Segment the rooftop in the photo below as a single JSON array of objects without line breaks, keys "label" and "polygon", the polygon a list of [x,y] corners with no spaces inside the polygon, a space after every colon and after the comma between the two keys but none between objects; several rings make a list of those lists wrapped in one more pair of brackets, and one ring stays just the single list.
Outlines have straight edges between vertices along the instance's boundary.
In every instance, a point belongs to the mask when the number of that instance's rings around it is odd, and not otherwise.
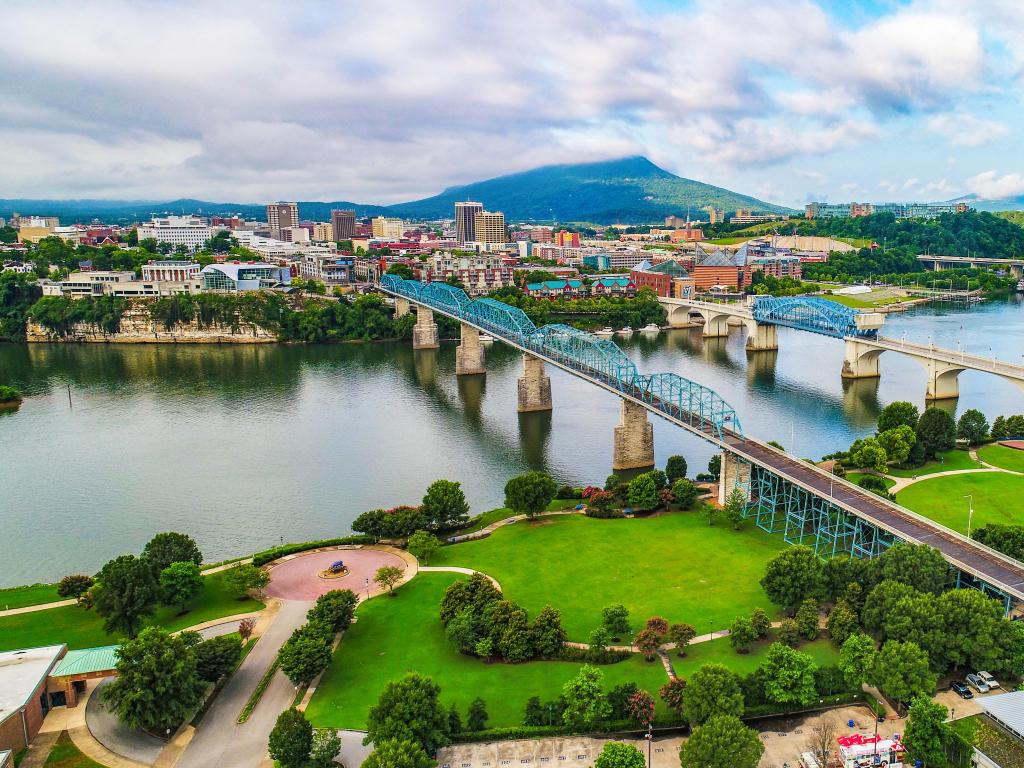
[{"label": "rooftop", "polygon": [[55,677],[88,674],[96,672],[112,670],[116,667],[117,661],[116,651],[120,647],[117,645],[106,646],[86,649],[70,650],[65,655],[57,664],[50,675]]},{"label": "rooftop", "polygon": [[52,668],[67,648],[62,644],[43,647],[10,651],[0,653],[0,722],[5,720],[29,702],[40,683],[44,681]]},{"label": "rooftop", "polygon": [[1019,739],[1024,741],[1024,691],[1015,691],[991,696],[983,697],[977,699],[978,704],[986,714]]}]

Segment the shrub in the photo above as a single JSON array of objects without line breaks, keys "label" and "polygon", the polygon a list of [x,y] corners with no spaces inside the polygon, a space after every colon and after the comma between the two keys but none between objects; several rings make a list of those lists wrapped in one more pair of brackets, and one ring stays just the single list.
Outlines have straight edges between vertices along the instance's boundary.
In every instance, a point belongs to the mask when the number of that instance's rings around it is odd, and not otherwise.
[{"label": "shrub", "polygon": [[231,635],[225,635],[206,640],[198,644],[195,649],[197,671],[201,679],[208,682],[215,682],[234,668],[241,658],[242,644],[240,639]]},{"label": "shrub", "polygon": [[564,500],[579,498],[575,488],[570,485],[561,485],[556,492],[556,498]]},{"label": "shrub", "polygon": [[61,597],[78,599],[93,585],[94,581],[92,577],[84,574],[71,574],[62,578],[57,588],[57,594]]},{"label": "shrub", "polygon": [[365,535],[357,535],[345,537],[287,544],[253,554],[253,566],[261,566],[285,556],[314,549],[338,546],[361,544],[372,544],[377,542],[376,537]]}]

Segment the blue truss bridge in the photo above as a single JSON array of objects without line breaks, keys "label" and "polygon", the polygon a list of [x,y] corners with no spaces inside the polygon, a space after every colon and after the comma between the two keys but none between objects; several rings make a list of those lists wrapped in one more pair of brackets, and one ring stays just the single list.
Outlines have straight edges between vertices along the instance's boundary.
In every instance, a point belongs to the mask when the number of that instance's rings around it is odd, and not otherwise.
[{"label": "blue truss bridge", "polygon": [[877,334],[877,327],[865,326],[861,319],[864,315],[849,307],[821,297],[801,296],[786,297],[756,296],[750,310],[755,322],[785,326],[842,339],[851,337],[866,338],[874,338]]},{"label": "blue truss bridge", "polygon": [[489,298],[471,299],[463,290],[440,283],[419,283],[384,274],[378,287],[384,292],[424,310],[441,313],[462,323],[464,339],[467,328],[483,331],[525,353],[586,380],[713,443],[724,452],[719,494],[722,500],[736,487],[746,496],[745,515],[767,532],[782,534],[788,543],[809,545],[821,556],[875,557],[897,541],[927,544],[939,550],[954,569],[958,585],[975,587],[1002,600],[1008,612],[1013,602],[1024,600],[1024,564],[780,450],[745,436],[735,410],[711,389],[676,374],[642,374],[620,348],[612,342],[564,325],[546,325],[538,329],[520,309]]}]

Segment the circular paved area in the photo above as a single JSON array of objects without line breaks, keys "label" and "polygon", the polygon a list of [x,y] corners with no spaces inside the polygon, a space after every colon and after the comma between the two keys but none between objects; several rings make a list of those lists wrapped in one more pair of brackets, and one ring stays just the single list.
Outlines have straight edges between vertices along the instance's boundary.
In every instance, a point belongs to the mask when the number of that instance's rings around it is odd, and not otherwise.
[{"label": "circular paved area", "polygon": [[[310,601],[329,591],[337,589],[349,589],[364,597],[366,593],[366,580],[370,579],[370,589],[376,591],[373,579],[379,567],[390,565],[406,570],[406,562],[396,555],[383,551],[367,550],[333,550],[298,556],[276,566],[270,571],[271,581],[264,593],[281,599]],[[345,577],[329,579],[320,578],[319,574],[340,558],[350,570]]]}]

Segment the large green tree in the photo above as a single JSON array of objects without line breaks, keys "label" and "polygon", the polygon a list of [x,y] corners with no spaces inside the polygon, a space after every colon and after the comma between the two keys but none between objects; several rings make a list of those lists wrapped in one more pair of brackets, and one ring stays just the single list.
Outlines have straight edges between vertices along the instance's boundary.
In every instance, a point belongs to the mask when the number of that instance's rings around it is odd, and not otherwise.
[{"label": "large green tree", "polygon": [[280,649],[279,656],[281,669],[293,684],[297,686],[309,683],[329,665],[331,658],[331,642],[332,638],[330,627],[315,622],[306,624],[296,629]]},{"label": "large green tree", "polygon": [[362,764],[362,768],[434,768],[436,763],[417,742],[409,738],[392,738],[375,743],[374,749]]},{"label": "large green tree", "polygon": [[262,569],[249,563],[239,563],[224,571],[223,583],[226,589],[230,592],[235,594],[239,599],[243,599],[250,590],[261,590],[269,584],[271,575]]},{"label": "large green tree", "polygon": [[418,530],[409,539],[407,543],[407,548],[410,553],[425,564],[429,564],[429,559],[436,551],[440,546],[440,541],[432,534],[424,530]]},{"label": "large green tree", "polygon": [[909,702],[914,695],[930,695],[935,689],[936,676],[930,669],[928,655],[915,643],[890,640],[884,644],[875,659],[870,681],[880,689],[883,693],[899,702]]},{"label": "large green tree", "polygon": [[989,434],[989,425],[983,413],[976,409],[967,409],[960,417],[957,424],[957,437],[966,441],[970,445],[976,445],[985,441]]},{"label": "large green tree", "polygon": [[919,418],[919,411],[912,403],[905,401],[895,401],[884,408],[878,416],[877,427],[879,434],[904,425],[916,430]]},{"label": "large green tree", "polygon": [[809,597],[820,597],[825,587],[822,561],[813,550],[806,546],[798,545],[782,551],[767,564],[765,576],[759,582],[771,600],[777,604],[791,610]]},{"label": "large green tree", "polygon": [[185,638],[174,636],[159,628],[149,627],[141,631],[137,638],[124,642],[117,650],[117,677],[105,688],[104,699],[110,709],[130,728],[141,728],[154,733],[163,733],[170,728],[176,728],[193,710],[207,685],[199,677],[194,647]]},{"label": "large green tree", "polygon": [[562,694],[566,702],[563,718],[565,724],[575,728],[590,729],[610,715],[610,706],[604,693],[603,686],[604,676],[602,671],[593,665],[585,664],[580,669],[576,677],[565,683]]},{"label": "large green tree", "polygon": [[850,461],[854,466],[873,470],[877,472],[884,472],[889,458],[885,449],[877,438],[870,437],[855,440],[849,451]]},{"label": "large green tree", "polygon": [[201,590],[203,586],[203,579],[198,565],[190,561],[172,563],[159,573],[159,580],[162,602],[177,608],[180,613],[184,613],[188,605]]},{"label": "large green tree", "polygon": [[628,485],[628,500],[630,505],[637,510],[649,510],[657,506],[659,502],[658,492],[655,481],[651,473],[644,473],[632,479]]},{"label": "large green tree", "polygon": [[947,710],[943,705],[932,702],[928,696],[916,695],[911,702],[908,721],[904,732],[903,743],[911,755],[922,762],[926,766],[946,765],[946,757],[944,748]]},{"label": "large green tree", "polygon": [[925,544],[918,545],[901,542],[894,545],[873,561],[876,582],[887,580],[897,581],[911,586],[920,591],[939,595],[951,584],[951,569],[948,563],[938,550]]},{"label": "large green tree", "polygon": [[554,498],[557,491],[557,486],[555,482],[547,473],[535,471],[514,477],[507,482],[504,490],[505,496],[505,506],[513,510],[517,514],[522,514],[532,518],[545,509]]},{"label": "large green tree", "polygon": [[946,664],[955,667],[970,666],[974,668],[986,668],[998,659],[1000,650],[997,638],[1000,623],[1003,619],[1003,609],[998,601],[977,590],[971,589],[955,589],[940,595],[937,601],[937,612],[943,620],[943,641],[941,647]]},{"label": "large green tree", "polygon": [[560,653],[567,639],[567,634],[561,623],[560,612],[550,606],[545,606],[538,614],[531,629],[533,640],[533,649],[540,655],[547,658],[554,658]]},{"label": "large green tree", "polygon": [[877,440],[884,450],[889,462],[900,464],[906,463],[916,442],[916,435],[914,429],[906,425],[901,426],[879,433]]},{"label": "large green tree", "polygon": [[744,700],[738,676],[723,665],[711,663],[702,666],[690,676],[683,692],[683,713],[690,724],[701,724],[716,714],[730,714],[742,717],[744,710]]},{"label": "large green tree", "polygon": [[451,529],[463,524],[468,520],[469,505],[466,500],[459,482],[440,479],[430,484],[423,498],[421,510],[427,527],[436,530]]},{"label": "large green tree", "polygon": [[814,675],[815,663],[810,655],[795,650],[777,641],[770,646],[759,669],[762,677],[765,694],[769,701],[777,703],[809,704],[816,696]]},{"label": "large green tree", "polygon": [[177,532],[163,532],[155,535],[145,546],[142,552],[142,558],[149,562],[155,575],[159,575],[162,571],[173,563],[182,562],[192,562],[198,566],[202,564],[203,556],[196,543],[190,536]]},{"label": "large green tree", "polygon": [[925,458],[935,458],[939,453],[954,449],[956,440],[956,424],[952,415],[946,410],[936,407],[929,407],[922,413],[916,428],[917,441],[923,446]]},{"label": "large green tree", "polygon": [[357,595],[350,589],[340,590],[336,589],[322,594],[307,614],[307,622],[318,622],[329,627],[332,633],[345,631],[351,624],[358,601]]},{"label": "large green tree", "polygon": [[104,620],[104,629],[109,633],[123,633],[133,638],[138,633],[146,617],[152,614],[160,597],[160,590],[151,568],[147,562],[132,555],[122,555],[106,563],[96,577],[97,584],[90,590],[93,605],[97,612]]},{"label": "large green tree", "polygon": [[629,613],[628,609],[622,604],[614,604],[605,607],[602,611],[602,623],[604,628],[613,640],[630,634]]},{"label": "large green tree", "polygon": [[673,455],[668,458],[665,468],[665,472],[667,480],[670,485],[674,484],[677,480],[686,477],[688,467],[686,459],[681,455]]},{"label": "large green tree", "polygon": [[873,675],[877,653],[874,640],[866,634],[860,633],[854,633],[848,637],[841,647],[837,665],[849,686],[858,689],[865,683],[870,681]]},{"label": "large green tree", "polygon": [[691,736],[683,745],[680,751],[680,760],[681,768],[756,768],[764,751],[764,746],[756,731],[746,726],[734,715],[719,714],[712,717],[704,724],[694,730]]},{"label": "large green tree", "polygon": [[448,715],[439,702],[440,687],[430,678],[416,673],[412,673],[400,680],[391,682],[386,685],[377,702],[370,710],[367,722],[367,735],[364,739],[365,744],[372,743],[379,744],[388,739],[410,739],[420,746],[427,754],[432,754],[440,747],[448,743]]},{"label": "large green tree", "polygon": [[311,752],[313,741],[313,728],[303,713],[292,707],[280,714],[269,736],[268,743],[268,753],[283,768],[305,768]]},{"label": "large green tree", "polygon": [[234,668],[241,659],[242,642],[235,634],[214,637],[199,643],[195,648],[197,671],[202,680],[209,682],[215,682]]},{"label": "large green tree", "polygon": [[645,768],[646,762],[642,753],[635,746],[619,742],[612,741],[605,744],[595,761],[594,768]]}]

